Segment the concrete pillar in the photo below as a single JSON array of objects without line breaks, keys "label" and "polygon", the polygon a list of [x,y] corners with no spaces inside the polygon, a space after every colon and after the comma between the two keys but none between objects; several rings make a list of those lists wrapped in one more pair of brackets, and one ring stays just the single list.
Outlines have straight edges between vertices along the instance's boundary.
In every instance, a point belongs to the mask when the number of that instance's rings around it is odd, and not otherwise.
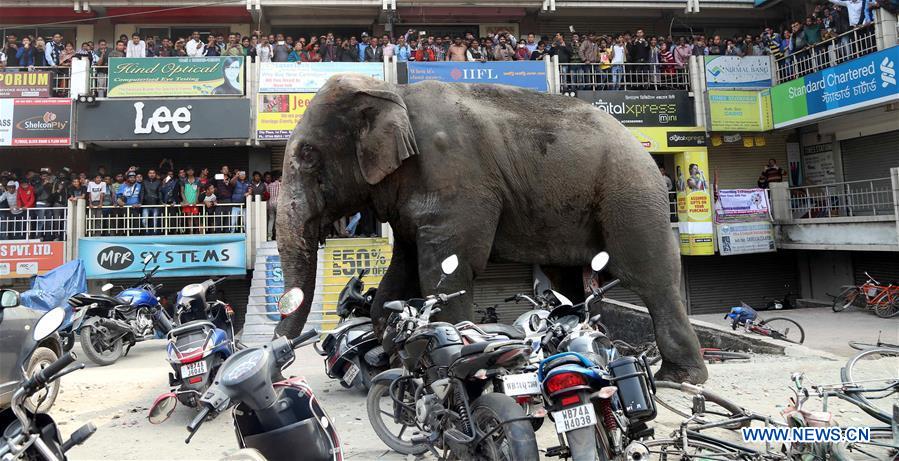
[{"label": "concrete pillar", "polygon": [[547,77],[549,80],[549,85],[548,89],[550,94],[560,94],[561,89],[560,81],[558,57],[556,56],[544,56],[544,62],[546,63]]},{"label": "concrete pillar", "polygon": [[878,50],[883,50],[897,45],[897,15],[891,13],[881,8],[875,9],[875,27],[876,45]]},{"label": "concrete pillar", "polygon": [[[245,91],[247,96],[250,100],[250,111],[249,118],[251,138],[256,142],[256,124],[258,101],[258,88],[261,63],[256,62],[252,62],[248,59],[245,59]],[[263,171],[267,171],[270,167],[265,167]],[[251,170],[253,169],[251,156]]]},{"label": "concrete pillar", "polygon": [[72,60],[72,64],[70,70],[70,98],[75,100],[79,96],[89,94],[90,90],[90,64],[87,58],[78,57]]},{"label": "concrete pillar", "polygon": [[895,167],[890,169],[890,174],[891,184],[893,196],[893,202],[894,218],[896,221],[897,237],[897,241],[899,241],[899,168]]},{"label": "concrete pillar", "polygon": [[697,127],[707,127],[706,120],[707,116],[705,92],[705,65],[703,56],[690,56],[688,63],[689,75],[691,92],[693,96],[696,121]]},{"label": "concrete pillar", "polygon": [[792,214],[790,210],[790,198],[787,182],[770,183],[770,204],[773,217],[776,224],[792,222]]}]

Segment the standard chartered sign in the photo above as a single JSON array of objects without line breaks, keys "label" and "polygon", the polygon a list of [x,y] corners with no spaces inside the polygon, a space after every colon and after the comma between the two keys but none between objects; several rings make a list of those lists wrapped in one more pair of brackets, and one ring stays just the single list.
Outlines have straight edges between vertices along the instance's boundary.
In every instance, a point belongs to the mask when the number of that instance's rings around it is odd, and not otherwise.
[{"label": "standard chartered sign", "polygon": [[825,70],[775,86],[772,90],[773,114],[776,129],[796,125],[840,113],[885,103],[899,99],[899,88],[896,83],[895,63],[899,58],[899,50],[894,47],[879,52],[870,54]]}]

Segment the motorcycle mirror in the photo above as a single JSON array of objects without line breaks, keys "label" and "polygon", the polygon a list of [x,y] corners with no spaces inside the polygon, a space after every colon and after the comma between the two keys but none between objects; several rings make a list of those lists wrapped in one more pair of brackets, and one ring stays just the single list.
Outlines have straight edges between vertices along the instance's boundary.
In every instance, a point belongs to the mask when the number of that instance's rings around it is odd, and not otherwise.
[{"label": "motorcycle mirror", "polygon": [[152,256],[149,254],[147,254],[142,261],[145,266],[149,264],[152,260]]},{"label": "motorcycle mirror", "polygon": [[15,307],[19,305],[20,301],[20,297],[18,292],[13,290],[2,290],[2,294],[0,294],[0,308]]},{"label": "motorcycle mirror", "polygon": [[287,317],[296,311],[302,304],[304,300],[304,293],[300,288],[294,287],[282,295],[278,302],[278,309],[282,317]]},{"label": "motorcycle mirror", "polygon": [[159,396],[154,402],[149,411],[148,416],[148,421],[152,424],[159,424],[167,420],[173,413],[177,405],[177,398],[175,394],[170,392]]},{"label": "motorcycle mirror", "polygon": [[591,262],[591,267],[594,272],[598,272],[602,271],[604,267],[608,264],[610,258],[609,254],[603,251],[594,256]]},{"label": "motorcycle mirror", "polygon": [[114,286],[112,283],[106,283],[101,287],[101,291],[103,292],[107,292],[111,290]]},{"label": "motorcycle mirror", "polygon": [[458,268],[459,262],[457,255],[453,254],[445,259],[441,262],[441,269],[444,275],[449,275],[455,272],[456,269]]},{"label": "motorcycle mirror", "polygon": [[534,314],[530,316],[529,321],[529,326],[531,330],[535,332],[540,330],[541,324],[542,319],[538,315]]},{"label": "motorcycle mirror", "polygon": [[37,322],[32,330],[32,334],[34,341],[38,342],[48,337],[58,330],[59,327],[63,324],[66,314],[65,310],[61,307],[56,307],[45,313]]}]

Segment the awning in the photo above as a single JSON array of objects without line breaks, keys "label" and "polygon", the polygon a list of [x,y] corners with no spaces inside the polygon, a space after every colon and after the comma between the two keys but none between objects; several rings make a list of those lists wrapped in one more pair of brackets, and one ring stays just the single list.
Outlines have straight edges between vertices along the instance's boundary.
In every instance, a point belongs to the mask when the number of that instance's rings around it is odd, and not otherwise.
[{"label": "awning", "polygon": [[[245,23],[251,22],[251,17],[245,6],[210,7],[198,4],[195,8],[184,8],[165,11],[160,7],[107,7],[107,16],[112,17],[111,22],[118,24],[123,23],[170,24],[190,24]],[[115,17],[122,15],[128,16]]]},{"label": "awning", "polygon": [[0,16],[4,25],[18,25],[41,24],[73,20],[94,18],[97,16],[96,12],[75,12],[72,7],[0,7]]}]

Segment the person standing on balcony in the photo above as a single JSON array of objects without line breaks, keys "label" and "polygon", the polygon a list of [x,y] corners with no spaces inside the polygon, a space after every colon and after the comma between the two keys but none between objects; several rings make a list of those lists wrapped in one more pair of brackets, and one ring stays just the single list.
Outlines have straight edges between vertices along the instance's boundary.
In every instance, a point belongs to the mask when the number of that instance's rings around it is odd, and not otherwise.
[{"label": "person standing on balcony", "polygon": [[847,14],[850,26],[855,27],[863,25],[865,18],[864,10],[865,2],[861,0],[827,0],[832,4],[844,7],[847,9]]},{"label": "person standing on balcony", "polygon": [[525,46],[527,49],[529,54],[532,54],[537,48],[538,44],[535,36],[532,32],[527,35]]},{"label": "person standing on balcony", "polygon": [[116,58],[127,57],[125,52],[126,48],[126,44],[123,40],[116,41],[115,49],[109,52],[109,58]]},{"label": "person standing on balcony", "polygon": [[612,45],[610,58],[611,64],[612,90],[619,90],[623,79],[624,71],[624,67],[626,60],[626,46],[624,36],[620,34],[616,38],[616,42]]},{"label": "person standing on balcony", "polygon": [[[272,53],[273,51],[272,60],[274,62],[287,62],[292,49],[287,45],[285,40],[283,34],[277,34],[275,43],[272,46]],[[219,194],[218,196],[220,201],[224,198]]]},{"label": "person standing on balcony", "polygon": [[191,36],[191,39],[186,43],[185,48],[186,53],[188,57],[199,57],[205,55],[204,50],[204,44],[201,40],[199,31],[194,31]]},{"label": "person standing on balcony", "polygon": [[264,36],[260,39],[260,43],[256,45],[256,53],[258,62],[273,62],[273,52],[272,45],[268,42],[268,37]]},{"label": "person standing on balcony", "polygon": [[21,46],[19,46],[15,53],[15,58],[17,59],[19,67],[30,68],[35,65],[35,48],[32,46],[30,37],[23,37]]},{"label": "person standing on balcony", "polygon": [[147,43],[140,38],[139,34],[133,33],[130,41],[128,42],[126,50],[126,57],[131,58],[142,58],[147,57]]},{"label": "person standing on balcony", "polygon": [[537,47],[531,55],[529,59],[534,61],[541,60],[547,55],[547,51],[545,47],[545,44],[542,40],[538,42]]},{"label": "person standing on balcony", "polygon": [[461,36],[456,36],[453,41],[453,44],[449,48],[447,56],[447,61],[462,62],[467,61],[467,46],[463,42]]},{"label": "person standing on balcony", "polygon": [[[30,229],[33,233],[37,227],[37,223],[33,214],[30,217],[27,210],[35,208],[36,204],[36,199],[35,190],[30,181],[27,177],[21,181],[16,195],[17,197],[17,206],[21,211],[23,220],[22,223],[22,232],[25,233],[26,229]],[[26,225],[26,221],[31,221],[35,223],[30,226]],[[26,235],[26,238],[31,238],[31,235]]]},{"label": "person standing on balcony", "polygon": [[20,233],[19,221],[23,210],[18,206],[18,193],[17,195],[18,183],[14,180],[9,180],[6,184],[6,189],[4,193],[0,195],[0,221],[3,225],[0,229],[0,236],[2,236],[2,240],[18,239],[23,237]]},{"label": "person standing on balcony", "polygon": [[383,61],[383,47],[380,45],[377,37],[371,37],[369,44],[369,46],[365,48],[364,53],[364,62],[373,62],[375,63]]},{"label": "person standing on balcony", "polygon": [[357,62],[366,62],[366,50],[369,46],[370,40],[369,36],[367,32],[362,32],[361,37],[361,42],[357,43],[358,58]]},{"label": "person standing on balcony", "polygon": [[677,46],[675,47],[674,54],[675,61],[679,70],[684,69],[692,53],[690,46],[686,41],[685,37],[679,37]]},{"label": "person standing on balcony", "polygon": [[216,43],[216,39],[213,35],[209,35],[208,40],[203,52],[203,56],[210,57],[214,57],[221,56],[220,49]]},{"label": "person standing on balcony", "polygon": [[499,39],[498,44],[496,44],[493,50],[493,60],[498,61],[512,61],[514,58],[515,52],[513,48],[509,45],[505,36],[501,36]]},{"label": "person standing on balcony", "polygon": [[383,34],[380,43],[382,47],[383,57],[388,58],[392,57],[396,55],[396,45],[391,41],[391,37],[387,34]]},{"label": "person standing on balcony", "polygon": [[776,162],[776,159],[771,158],[763,169],[758,179],[758,187],[765,189],[769,188],[771,183],[779,182],[783,182],[786,175],[785,170],[779,167]]},{"label": "person standing on balcony", "polygon": [[225,47],[223,55],[226,56],[244,56],[244,52],[242,46],[234,33],[228,34],[228,42]]},{"label": "person standing on balcony", "polygon": [[62,41],[62,35],[58,33],[55,33],[51,42],[45,45],[45,60],[47,66],[56,67],[59,63],[59,56],[63,51],[65,47]]},{"label": "person standing on balcony", "polygon": [[633,64],[631,73],[636,77],[636,81],[641,85],[647,84],[649,80],[647,76],[650,51],[648,42],[643,29],[637,29],[636,33],[631,41],[626,40],[627,62]]},{"label": "person standing on balcony", "polygon": [[186,219],[182,226],[188,230],[184,233],[194,233],[199,226],[197,218],[199,214],[199,208],[197,205],[200,200],[200,184],[199,180],[195,175],[195,170],[191,167],[186,168],[186,177],[181,186],[182,208],[182,212]]},{"label": "person standing on balcony", "polygon": [[26,65],[19,62],[18,53],[19,48],[17,45],[17,36],[14,34],[9,34],[6,38],[6,43],[4,47],[0,52],[5,56],[5,66],[9,68],[26,67]]},{"label": "person standing on balcony", "polygon": [[395,53],[397,61],[403,62],[408,61],[412,55],[412,50],[406,42],[405,36],[400,35],[397,39],[397,43],[395,49]]},{"label": "person standing on balcony", "polygon": [[273,180],[267,185],[267,189],[269,196],[267,203],[267,240],[274,240],[276,237],[276,232],[275,225],[277,214],[277,204],[280,193],[281,181],[281,172],[276,170],[272,172],[272,176]]},{"label": "person standing on balcony", "polygon": [[86,186],[86,193],[89,218],[93,223],[89,225],[88,230],[95,231],[102,228],[102,224],[99,222],[102,218],[104,214],[102,208],[106,199],[106,197],[109,193],[107,185],[102,179],[101,175],[97,172],[92,181],[88,182]]},{"label": "person standing on balcony", "polygon": [[143,195],[141,202],[146,207],[142,209],[142,223],[144,228],[148,234],[159,234],[161,226],[160,222],[160,218],[161,192],[162,184],[155,169],[148,169],[146,178],[142,181]]},{"label": "person standing on balcony", "polygon": [[231,190],[231,202],[236,205],[232,207],[231,214],[231,232],[239,232],[242,226],[240,218],[244,217],[242,205],[245,204],[246,198],[251,194],[247,177],[246,171],[238,170],[230,182]]}]

